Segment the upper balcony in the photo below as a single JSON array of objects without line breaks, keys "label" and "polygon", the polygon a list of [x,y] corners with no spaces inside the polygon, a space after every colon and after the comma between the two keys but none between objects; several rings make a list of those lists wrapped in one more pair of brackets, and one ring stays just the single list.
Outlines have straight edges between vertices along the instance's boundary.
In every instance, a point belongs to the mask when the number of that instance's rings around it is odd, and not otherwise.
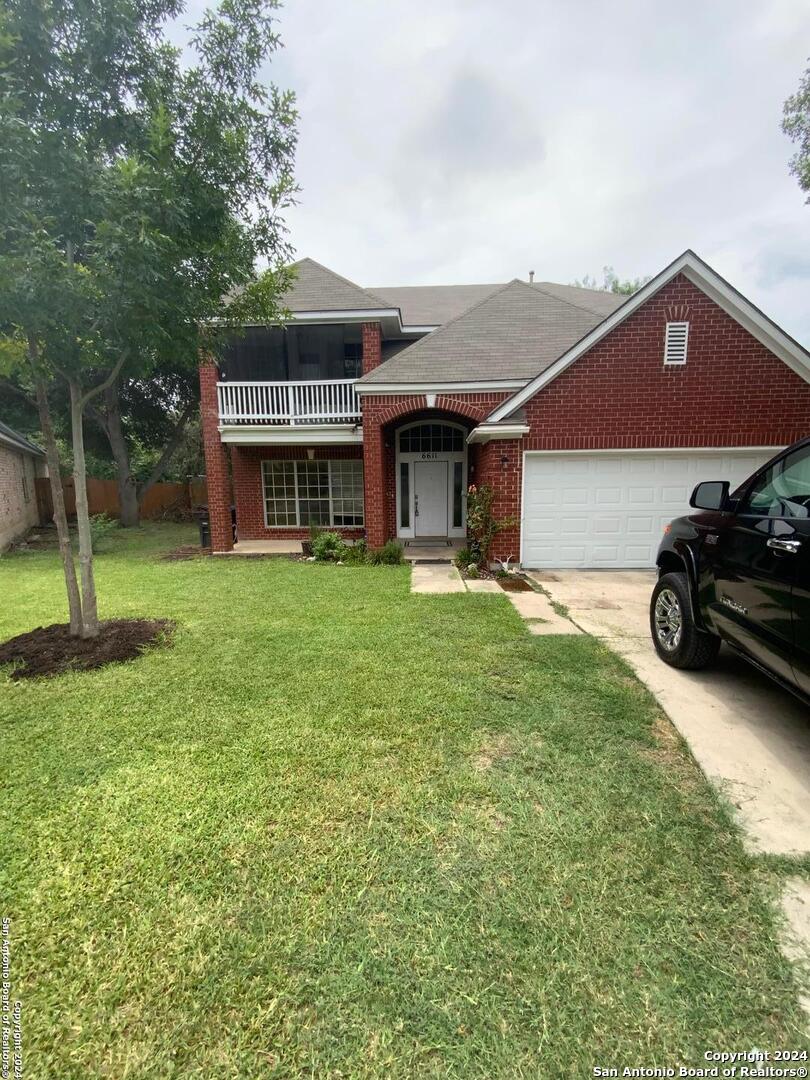
[{"label": "upper balcony", "polygon": [[360,400],[355,388],[358,379],[335,379],[329,380],[285,381],[238,381],[218,382],[217,387],[219,420],[221,425],[301,426],[324,425],[358,425],[361,420]]}]

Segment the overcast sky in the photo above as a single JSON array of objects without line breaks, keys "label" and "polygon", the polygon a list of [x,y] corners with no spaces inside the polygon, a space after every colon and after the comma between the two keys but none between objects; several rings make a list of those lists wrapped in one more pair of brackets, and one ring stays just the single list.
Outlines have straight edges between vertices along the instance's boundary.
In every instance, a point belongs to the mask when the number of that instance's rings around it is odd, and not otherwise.
[{"label": "overcast sky", "polygon": [[810,4],[805,0],[611,0],[488,0],[289,0],[279,22],[285,48],[269,69],[273,81],[296,92],[301,116],[297,176],[303,191],[289,221],[298,256],[309,255],[362,285],[499,282],[536,270],[537,278],[569,283],[610,263],[623,278],[653,274],[689,246],[805,344],[810,346],[810,209],[787,166],[793,147],[779,129],[784,98],[795,91],[810,52]]}]

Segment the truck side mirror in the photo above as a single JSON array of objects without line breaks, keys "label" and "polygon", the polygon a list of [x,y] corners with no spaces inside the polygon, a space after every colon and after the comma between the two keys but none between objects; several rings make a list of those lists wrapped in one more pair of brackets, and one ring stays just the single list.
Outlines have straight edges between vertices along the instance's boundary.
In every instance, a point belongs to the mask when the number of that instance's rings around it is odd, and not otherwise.
[{"label": "truck side mirror", "polygon": [[729,498],[730,486],[729,481],[709,481],[699,483],[693,490],[690,500],[690,506],[697,509],[718,511],[725,509]]}]

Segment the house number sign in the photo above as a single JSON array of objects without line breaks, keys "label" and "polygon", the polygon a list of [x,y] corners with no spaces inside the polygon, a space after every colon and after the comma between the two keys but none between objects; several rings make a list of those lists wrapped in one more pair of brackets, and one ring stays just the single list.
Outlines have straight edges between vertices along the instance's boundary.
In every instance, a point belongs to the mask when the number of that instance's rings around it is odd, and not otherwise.
[{"label": "house number sign", "polygon": [[424,452],[420,455],[422,460],[433,460],[437,459],[438,455],[436,452]]}]

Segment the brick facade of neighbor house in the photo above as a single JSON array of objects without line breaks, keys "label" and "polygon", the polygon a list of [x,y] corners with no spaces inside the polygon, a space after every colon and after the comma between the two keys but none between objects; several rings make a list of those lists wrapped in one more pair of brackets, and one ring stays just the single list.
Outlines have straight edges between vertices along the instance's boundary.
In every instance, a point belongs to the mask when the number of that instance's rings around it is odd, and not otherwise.
[{"label": "brick facade of neighbor house", "polygon": [[[265,526],[262,460],[289,460],[302,461],[308,458],[307,448],[295,446],[232,446],[231,451],[234,496],[239,540],[274,539],[307,539],[311,533],[309,527]],[[361,459],[364,451],[360,445],[316,447],[314,451],[314,460]],[[364,536],[364,527],[335,527],[330,529],[349,539],[357,539]]]},{"label": "brick facade of neighbor house", "polygon": [[231,489],[227,453],[218,431],[219,420],[217,396],[218,367],[213,363],[204,363],[199,367],[201,429],[206,468],[207,492],[212,547],[214,551],[228,551],[233,549],[233,539],[231,523]]},{"label": "brick facade of neighbor house", "polygon": [[[433,408],[428,409],[425,395],[363,395],[363,437],[366,528],[369,546],[377,547],[396,535],[395,440],[397,429],[404,424],[421,419],[439,422],[444,419],[466,422],[469,428],[480,422],[507,397],[506,393],[438,394]],[[473,464],[473,476],[475,454],[470,454],[470,460]]]},{"label": "brick facade of neighbor house", "polygon": [[39,516],[35,486],[35,478],[42,470],[33,456],[18,451],[0,442],[0,550],[24,534],[31,528],[39,524]]}]

